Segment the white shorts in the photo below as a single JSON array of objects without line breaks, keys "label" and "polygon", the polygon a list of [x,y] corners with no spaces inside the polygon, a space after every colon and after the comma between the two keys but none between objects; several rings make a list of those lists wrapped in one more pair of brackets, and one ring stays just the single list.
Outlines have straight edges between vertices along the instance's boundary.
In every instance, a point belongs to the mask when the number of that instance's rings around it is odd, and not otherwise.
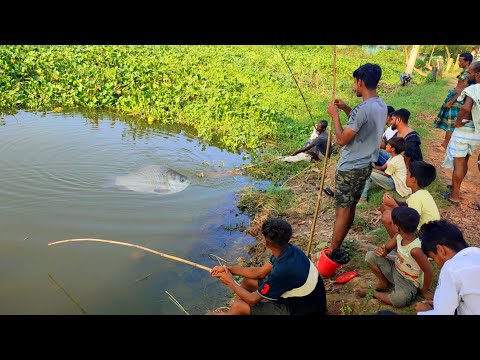
[{"label": "white shorts", "polygon": [[471,127],[463,126],[455,129],[452,134],[452,136],[447,147],[444,160],[441,167],[449,168],[453,168],[453,164],[454,158],[460,158],[465,157],[468,155],[472,155],[480,144],[480,132],[475,132],[475,128]]}]

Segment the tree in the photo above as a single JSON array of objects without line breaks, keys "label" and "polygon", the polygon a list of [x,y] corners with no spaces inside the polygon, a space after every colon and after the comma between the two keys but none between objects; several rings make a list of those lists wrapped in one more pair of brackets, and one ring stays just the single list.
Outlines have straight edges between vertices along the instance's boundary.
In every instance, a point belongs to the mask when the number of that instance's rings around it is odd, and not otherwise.
[{"label": "tree", "polygon": [[405,72],[409,74],[412,74],[418,54],[420,46],[421,45],[413,45],[413,47],[409,55],[406,70]]},{"label": "tree", "polygon": [[405,56],[405,64],[409,63],[408,62],[408,45],[403,45],[404,52]]},{"label": "tree", "polygon": [[448,72],[453,63],[453,58],[452,60],[451,55],[447,45],[445,45],[445,49],[447,54],[447,61],[446,70],[444,71]]},{"label": "tree", "polygon": [[435,48],[436,45],[433,45],[431,53],[427,63],[426,63],[425,67],[429,70],[433,69],[432,68],[430,64],[431,63],[431,59],[433,55]]}]

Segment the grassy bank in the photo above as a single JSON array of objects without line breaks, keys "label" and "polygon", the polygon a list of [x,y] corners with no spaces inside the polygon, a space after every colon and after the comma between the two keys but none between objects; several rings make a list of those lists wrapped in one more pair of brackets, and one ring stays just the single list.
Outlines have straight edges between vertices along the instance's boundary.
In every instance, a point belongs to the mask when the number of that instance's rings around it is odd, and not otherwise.
[{"label": "grassy bank", "polygon": [[[434,82],[404,87],[398,86],[390,90],[390,94],[382,96],[387,103],[397,109],[402,108],[408,109],[411,113],[409,124],[420,136],[422,140],[422,151],[424,155],[432,146],[432,126],[434,117],[448,90],[451,86],[452,77],[447,77]],[[282,198],[286,198],[284,182],[295,176],[301,176],[301,172],[306,170],[313,165],[303,162],[293,164],[278,161],[252,168],[248,170],[249,175],[258,179],[272,180],[273,184],[266,192],[271,195],[277,192]],[[377,207],[381,204],[382,191],[377,186],[372,186],[369,192],[369,202],[358,209],[367,211]],[[287,215],[290,204],[295,203],[295,194],[290,192],[288,200],[284,200],[280,203],[287,204],[280,207],[270,206],[277,215]],[[430,187],[432,194],[444,189],[437,178]],[[271,157],[280,155],[275,147],[264,151],[265,157]],[[339,154],[335,154],[329,161],[328,168],[334,171]],[[357,98],[353,102],[351,98],[345,101],[353,107],[361,101]],[[448,204],[445,200],[438,197],[434,199],[441,205]],[[348,119],[341,111],[341,120],[344,125]],[[245,205],[245,200],[241,198],[240,204]],[[256,203],[251,205],[255,208],[259,209]],[[362,222],[359,217],[356,222]],[[318,166],[323,168],[323,163]],[[293,147],[286,152],[292,151]]]},{"label": "grassy bank", "polygon": [[[250,175],[256,178],[266,178],[274,181],[268,189],[245,189],[240,194],[239,207],[247,212],[253,218],[250,233],[256,236],[264,219],[270,216],[280,216],[286,218],[294,227],[294,237],[292,241],[306,252],[317,202],[324,162],[316,164],[305,162],[295,164],[276,162],[251,168]],[[364,260],[365,252],[389,240],[388,234],[382,225],[379,210],[384,190],[373,185],[369,191],[368,203],[357,206],[356,216],[352,227],[342,245],[351,257],[349,264],[344,267],[343,271],[356,270],[361,276],[346,287],[338,288],[326,279],[326,283],[330,313],[337,314],[372,314],[383,308],[389,308],[372,299],[371,294],[364,299],[356,299],[350,288],[356,285],[363,286],[374,282],[373,276]],[[404,87],[394,87],[388,95],[384,96],[386,102],[396,108],[406,108],[412,113],[408,124],[420,134],[422,141],[422,150],[424,157],[438,140],[432,129],[433,119],[448,90],[452,85],[452,78],[445,78],[436,82]],[[335,218],[334,200],[323,195],[312,242],[311,255],[325,247],[330,239]],[[440,197],[439,193],[447,190],[438,177],[428,188],[440,208],[448,207],[448,202]],[[249,249],[251,264],[260,265],[265,259],[264,244],[258,243]],[[326,185],[333,185],[334,175],[339,152],[329,160],[326,175]],[[415,314],[414,305],[396,311],[405,314]],[[434,264],[434,282],[431,289],[435,288],[439,270]],[[353,106],[361,100],[346,102]],[[342,123],[346,123],[347,117],[342,113]]]},{"label": "grassy bank", "polygon": [[[240,206],[252,215],[262,212],[262,206],[267,207],[272,215],[287,216],[291,213],[299,214],[295,204],[301,203],[304,196],[302,192],[289,190],[291,179],[301,180],[302,172],[306,172],[314,165],[306,162],[294,163],[294,164],[277,161],[254,167],[248,170],[249,175],[258,179],[267,179],[273,182],[269,189],[254,191],[248,189],[240,197]],[[418,132],[422,140],[422,152],[425,154],[432,142],[433,137],[432,128],[433,119],[448,90],[451,86],[451,78],[447,77],[436,82],[427,83],[422,85],[413,85],[405,87],[397,86],[393,88],[389,94],[383,96],[387,103],[395,108],[406,108],[412,113],[408,125]],[[372,184],[369,193],[368,203],[358,206],[354,225],[359,225],[367,223],[363,216],[374,209],[379,208],[384,191]],[[445,207],[449,203],[436,194],[447,191],[438,178],[428,187],[439,207]],[[369,235],[375,235],[379,241],[387,240],[388,235],[383,226],[372,230],[366,227],[364,232]],[[328,162],[328,174],[333,174],[339,156],[338,152]],[[271,157],[278,156],[277,147],[265,150],[265,157]],[[323,163],[319,163],[316,176],[319,181],[322,175],[319,170],[323,170]],[[353,106],[359,103],[359,98],[352,102],[350,98],[347,103]],[[348,119],[342,111],[341,118],[343,125]],[[291,152],[295,148],[291,148],[284,152]],[[326,180],[326,185],[332,185]],[[332,175],[328,180],[333,181]]]}]

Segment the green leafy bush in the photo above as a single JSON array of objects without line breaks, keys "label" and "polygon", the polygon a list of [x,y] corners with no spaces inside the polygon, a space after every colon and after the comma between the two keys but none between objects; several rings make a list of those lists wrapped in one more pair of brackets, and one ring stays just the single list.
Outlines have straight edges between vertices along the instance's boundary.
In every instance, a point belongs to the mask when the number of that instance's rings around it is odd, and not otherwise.
[{"label": "green leafy bush", "polygon": [[[168,124],[180,124],[192,126],[204,141],[217,140],[227,149],[236,151],[262,149],[270,143],[286,140],[284,145],[289,148],[310,133],[313,124],[290,72],[279,53],[281,51],[295,76],[315,119],[327,118],[326,105],[331,99],[333,87],[333,46],[237,46],[231,45],[181,46],[125,46],[80,46],[8,46],[0,46],[0,107],[5,112],[15,109],[48,110],[58,107],[66,109],[75,108],[108,111],[132,116],[143,122],[157,121]],[[383,71],[382,82],[396,84],[404,66],[402,57],[398,51],[381,50],[375,55],[366,54],[359,46],[345,46],[339,49],[337,59],[337,96],[354,101],[352,73],[359,66],[368,62],[380,63]]]}]

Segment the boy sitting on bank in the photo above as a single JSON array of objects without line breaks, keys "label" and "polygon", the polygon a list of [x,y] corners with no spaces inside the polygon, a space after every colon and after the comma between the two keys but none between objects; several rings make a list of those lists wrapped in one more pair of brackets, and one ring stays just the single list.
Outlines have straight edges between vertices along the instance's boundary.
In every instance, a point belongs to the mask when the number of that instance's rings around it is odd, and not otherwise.
[{"label": "boy sitting on bank", "polygon": [[423,225],[419,232],[423,252],[435,262],[441,269],[433,301],[427,300],[416,304],[417,315],[480,315],[480,260],[480,248],[469,246],[465,240],[461,231],[457,226],[445,220],[438,220]]},{"label": "boy sitting on bank", "polygon": [[[429,290],[432,280],[433,270],[426,256],[421,247],[421,243],[416,234],[418,224],[420,219],[420,215],[414,208],[400,206],[393,209],[391,213],[394,227],[396,235],[386,244],[380,246],[374,251],[368,251],[365,258],[369,267],[372,271],[379,281],[372,296],[378,299],[384,303],[396,307],[404,307],[409,305],[414,299],[421,288],[423,298],[431,300],[434,296]],[[354,289],[356,295],[363,298],[368,293],[368,289]],[[397,254],[394,261],[387,258],[388,253],[393,250],[396,250]],[[394,285],[393,291],[389,293],[379,292],[386,289],[390,282]]]},{"label": "boy sitting on bank", "polygon": [[391,238],[396,234],[392,220],[391,213],[393,209],[399,206],[407,206],[415,209],[420,215],[420,219],[418,229],[425,223],[435,220],[439,220],[440,216],[438,208],[432,196],[425,188],[431,184],[436,179],[436,170],[434,166],[423,161],[419,160],[418,161],[410,162],[408,167],[406,179],[406,185],[412,190],[412,194],[404,201],[393,198],[389,193],[384,193],[383,200],[381,207],[382,217],[382,222]]},{"label": "boy sitting on bank", "polygon": [[[262,267],[216,266],[210,271],[212,276],[218,278],[236,294],[230,310],[226,313],[219,309],[212,311],[213,315],[326,315],[326,294],[323,280],[314,264],[308,258],[302,250],[290,242],[292,234],[292,227],[287,221],[279,218],[269,218],[262,225],[262,231],[265,246],[270,250],[272,254],[267,262]],[[242,283],[237,284],[232,275],[238,275],[243,277]]]},{"label": "boy sitting on bank", "polygon": [[390,157],[388,159],[385,164],[378,166],[376,164],[369,178],[367,178],[363,192],[358,203],[366,203],[370,184],[372,182],[387,190],[396,190],[400,196],[405,197],[411,194],[411,189],[406,184],[406,176],[407,172],[404,159],[401,154],[405,149],[405,139],[400,137],[392,137],[387,141],[386,150]]}]

